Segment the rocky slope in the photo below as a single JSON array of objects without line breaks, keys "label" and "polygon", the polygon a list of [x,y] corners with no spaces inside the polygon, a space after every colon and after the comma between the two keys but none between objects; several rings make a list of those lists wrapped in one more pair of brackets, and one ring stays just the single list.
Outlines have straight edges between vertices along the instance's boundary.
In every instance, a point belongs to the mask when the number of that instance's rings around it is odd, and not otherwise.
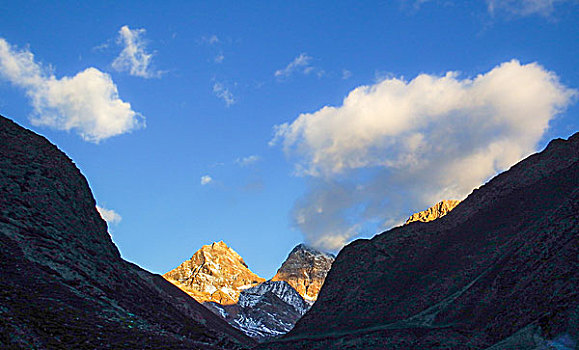
[{"label": "rocky slope", "polygon": [[261,345],[260,349],[506,349],[575,348],[579,337],[578,259],[579,250],[579,133],[566,140],[556,139],[543,152],[530,156],[472,193],[446,216],[428,223],[416,222],[384,232],[370,240],[358,240],[345,247],[339,254],[314,305],[282,339]]},{"label": "rocky slope", "polygon": [[132,264],[122,260],[108,233],[106,224],[95,208],[95,203],[86,180],[70,159],[45,139],[0,116],[0,348],[7,349],[96,349],[103,348],[126,349],[234,349],[254,345],[252,340],[233,328],[160,276],[149,273]]},{"label": "rocky slope", "polygon": [[228,321],[233,326],[243,331],[246,335],[259,340],[263,340],[285,334],[292,329],[296,322],[303,316],[310,306],[289,284],[283,281],[268,281],[240,292],[239,301],[236,305],[222,305],[215,303],[204,304]]},{"label": "rocky slope", "polygon": [[315,301],[335,258],[333,255],[321,252],[303,244],[300,244],[294,248],[272,279],[274,281],[284,281],[290,284],[303,298],[311,303]]},{"label": "rocky slope", "polygon": [[427,222],[435,220],[442,217],[447,214],[461,202],[458,200],[444,200],[423,211],[415,213],[408,218],[405,224],[418,221],[423,222]]},{"label": "rocky slope", "polygon": [[163,275],[163,277],[202,303],[207,302],[215,302],[225,306],[237,303],[240,291],[266,281],[252,272],[240,256],[223,242],[219,241],[210,245],[205,245],[194,254],[191,259],[184,262],[179,266]]}]

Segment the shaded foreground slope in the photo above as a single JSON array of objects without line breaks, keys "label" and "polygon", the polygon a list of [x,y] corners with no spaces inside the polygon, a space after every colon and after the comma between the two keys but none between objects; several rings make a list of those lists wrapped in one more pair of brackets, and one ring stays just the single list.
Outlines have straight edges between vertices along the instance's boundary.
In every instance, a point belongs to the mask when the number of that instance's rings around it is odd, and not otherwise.
[{"label": "shaded foreground slope", "polygon": [[577,344],[579,324],[578,294],[579,208],[579,133],[566,140],[554,139],[543,152],[529,157],[476,190],[445,217],[429,223],[414,223],[385,232],[369,240],[358,240],[345,247],[337,257],[315,304],[287,335],[279,340],[261,345],[260,349],[531,349],[557,344],[563,349],[574,349]]},{"label": "shaded foreground slope", "polygon": [[234,329],[163,278],[122,260],[107,231],[107,227],[95,208],[95,202],[85,179],[69,158],[43,138],[0,116],[0,348],[58,348],[91,349],[99,348],[130,349],[233,349],[254,345],[253,341]]}]

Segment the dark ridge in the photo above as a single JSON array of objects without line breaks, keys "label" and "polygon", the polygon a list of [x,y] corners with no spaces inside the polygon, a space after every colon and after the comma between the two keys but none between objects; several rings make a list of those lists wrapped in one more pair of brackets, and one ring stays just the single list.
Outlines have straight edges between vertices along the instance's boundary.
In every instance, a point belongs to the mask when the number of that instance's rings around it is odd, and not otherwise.
[{"label": "dark ridge", "polygon": [[19,126],[6,118],[0,118],[0,348],[7,349],[99,349],[104,348],[127,349],[238,349],[255,345],[254,341],[239,332],[160,276],[148,272],[135,265],[122,260],[107,231],[107,225],[95,208],[95,201],[86,180],[70,159],[44,138]]},{"label": "dark ridge", "polygon": [[313,306],[285,337],[257,347],[261,349],[506,349],[576,348],[579,337],[578,265],[579,247],[579,133],[566,140],[552,140],[544,151],[530,156],[476,190],[447,215],[433,222],[409,225],[392,229],[369,240],[358,240],[348,245],[339,253]]}]

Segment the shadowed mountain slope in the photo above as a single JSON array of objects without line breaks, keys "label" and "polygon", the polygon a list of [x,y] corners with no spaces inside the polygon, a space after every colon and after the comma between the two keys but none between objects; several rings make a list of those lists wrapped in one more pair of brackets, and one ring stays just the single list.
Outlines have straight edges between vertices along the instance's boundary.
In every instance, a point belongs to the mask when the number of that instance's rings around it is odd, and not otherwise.
[{"label": "shadowed mountain slope", "polygon": [[261,341],[284,334],[291,330],[299,318],[309,309],[310,305],[301,297],[297,291],[286,282],[269,280],[259,285],[242,291],[239,296],[239,303],[232,305],[222,305],[212,302],[202,304],[224,318],[233,326],[239,329],[252,338]]},{"label": "shadowed mountain slope", "polygon": [[135,265],[122,260],[108,233],[106,224],[95,208],[95,203],[86,180],[70,159],[45,139],[0,116],[0,348],[141,349],[234,349],[252,346],[254,342],[219,318],[160,276],[148,272]]},{"label": "shadowed mountain slope", "polygon": [[261,345],[260,349],[535,349],[557,345],[562,349],[575,349],[579,335],[578,269],[579,241],[579,133],[566,140],[553,140],[543,152],[530,156],[475,191],[443,218],[427,223],[416,222],[384,232],[370,240],[358,240],[345,247],[338,255],[314,305],[282,339]]}]

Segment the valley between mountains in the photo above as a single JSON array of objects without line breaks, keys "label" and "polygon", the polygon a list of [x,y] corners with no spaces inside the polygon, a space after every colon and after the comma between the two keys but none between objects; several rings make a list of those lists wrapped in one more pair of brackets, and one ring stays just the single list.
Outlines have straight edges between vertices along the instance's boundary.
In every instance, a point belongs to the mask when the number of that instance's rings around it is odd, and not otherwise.
[{"label": "valley between mountains", "polygon": [[108,232],[106,223],[100,216],[87,181],[70,158],[43,137],[0,116],[0,349],[439,349],[577,349],[579,337],[579,132],[567,139],[552,140],[544,151],[530,156],[471,193],[463,202],[445,201],[410,217],[406,223],[368,239],[354,240],[334,256],[301,244],[295,247],[270,281],[256,275],[233,249],[220,241],[201,247],[191,258],[160,277],[122,259]]},{"label": "valley between mountains", "polygon": [[[297,245],[289,254],[273,278],[266,280],[252,272],[239,254],[223,242],[219,241],[202,247],[190,259],[162,276],[169,281],[248,336],[260,341],[286,334],[315,302],[335,258],[333,254],[325,253],[303,244]],[[406,224],[417,221],[428,222],[442,217],[451,211],[460,202],[456,200],[443,200],[427,210],[412,215],[407,219]]]},{"label": "valley between mountains", "polygon": [[267,281],[253,273],[241,257],[222,241],[201,247],[191,258],[162,276],[234,326],[249,336],[259,340],[286,334],[314,303],[335,258],[332,254],[324,253],[302,244],[295,247],[272,279]]}]

